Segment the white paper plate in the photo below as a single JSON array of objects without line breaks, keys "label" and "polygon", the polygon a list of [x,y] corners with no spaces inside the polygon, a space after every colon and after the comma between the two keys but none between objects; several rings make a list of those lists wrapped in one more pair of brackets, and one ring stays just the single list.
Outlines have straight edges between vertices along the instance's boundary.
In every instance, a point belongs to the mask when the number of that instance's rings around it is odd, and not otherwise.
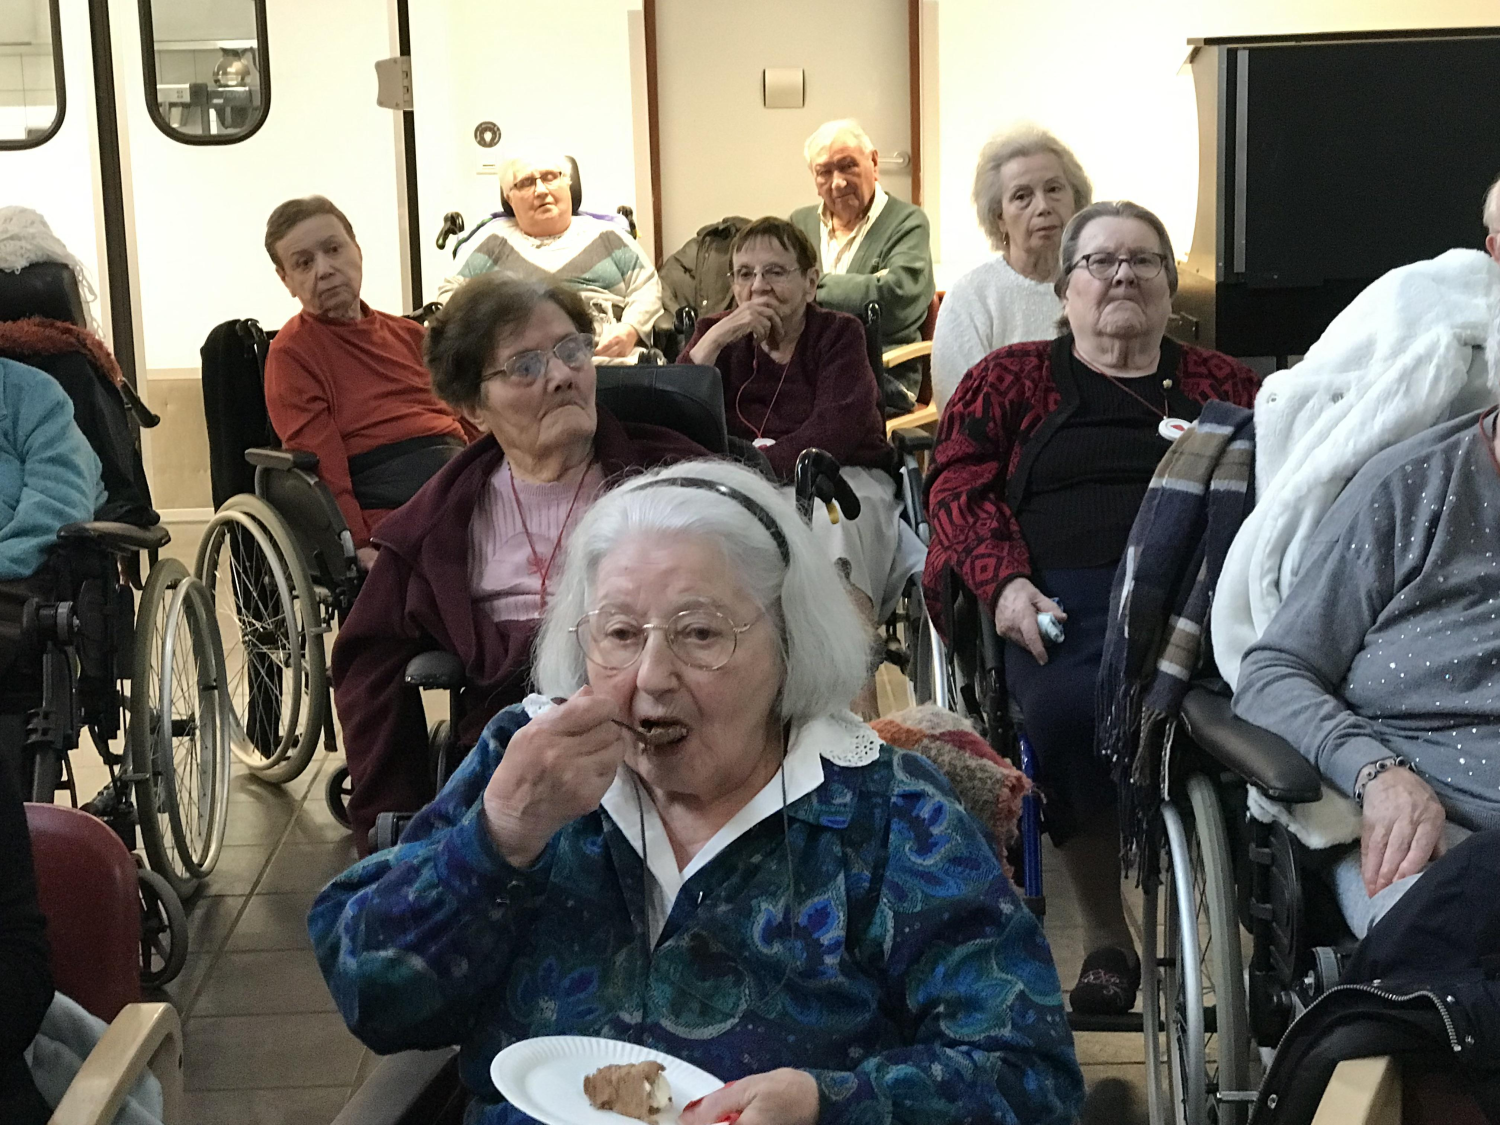
[{"label": "white paper plate", "polygon": [[618,1125],[633,1119],[593,1108],[583,1090],[583,1079],[603,1066],[653,1061],[661,1062],[672,1090],[672,1101],[657,1117],[658,1125],[677,1125],[681,1107],[722,1087],[725,1083],[710,1074],[668,1054],[625,1042],[585,1036],[551,1036],[522,1040],[501,1051],[490,1064],[491,1079],[508,1102],[545,1125]]}]

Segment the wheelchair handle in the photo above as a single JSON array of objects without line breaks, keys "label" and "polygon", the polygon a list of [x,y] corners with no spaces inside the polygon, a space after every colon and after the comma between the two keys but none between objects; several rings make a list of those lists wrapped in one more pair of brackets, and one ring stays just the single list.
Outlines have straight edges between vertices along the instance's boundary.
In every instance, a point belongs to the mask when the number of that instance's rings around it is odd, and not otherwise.
[{"label": "wheelchair handle", "polygon": [[794,492],[798,509],[805,522],[811,519],[813,498],[817,498],[829,506],[830,520],[837,522],[835,503],[846,519],[857,519],[860,513],[860,500],[842,476],[840,465],[832,455],[821,449],[809,448],[800,453],[794,467]]}]

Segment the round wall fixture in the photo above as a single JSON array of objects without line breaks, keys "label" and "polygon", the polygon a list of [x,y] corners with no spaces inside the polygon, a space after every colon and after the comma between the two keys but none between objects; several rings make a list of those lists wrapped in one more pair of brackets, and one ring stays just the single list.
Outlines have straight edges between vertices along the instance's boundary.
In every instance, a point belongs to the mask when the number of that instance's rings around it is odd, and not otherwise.
[{"label": "round wall fixture", "polygon": [[486,149],[495,147],[501,138],[501,131],[498,125],[491,121],[483,121],[474,128],[474,139],[479,146]]}]

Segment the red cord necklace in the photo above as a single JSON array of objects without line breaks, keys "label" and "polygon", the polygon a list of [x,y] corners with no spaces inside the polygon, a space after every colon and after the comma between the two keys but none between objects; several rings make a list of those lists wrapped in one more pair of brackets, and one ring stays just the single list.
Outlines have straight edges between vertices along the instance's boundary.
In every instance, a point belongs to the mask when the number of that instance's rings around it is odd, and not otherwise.
[{"label": "red cord necklace", "polygon": [[514,471],[510,471],[508,479],[517,511],[527,542],[533,565],[540,578],[540,594],[541,610],[545,612],[547,601],[547,585],[549,576],[566,533],[570,521],[592,466],[591,462],[586,465],[561,525],[553,548],[544,565],[529,528],[516,486]]},{"label": "red cord necklace", "polygon": [[[783,366],[780,378],[763,417],[761,427],[756,427],[744,416],[740,405],[743,394],[750,384],[755,381],[760,369],[759,357],[763,350],[759,344],[752,340],[752,375],[739,389],[735,398],[735,413],[743,424],[754,433],[757,441],[763,439],[765,427],[769,425],[775,405],[784,384],[797,347],[795,342],[792,354]],[[800,334],[796,343],[800,343]]]}]

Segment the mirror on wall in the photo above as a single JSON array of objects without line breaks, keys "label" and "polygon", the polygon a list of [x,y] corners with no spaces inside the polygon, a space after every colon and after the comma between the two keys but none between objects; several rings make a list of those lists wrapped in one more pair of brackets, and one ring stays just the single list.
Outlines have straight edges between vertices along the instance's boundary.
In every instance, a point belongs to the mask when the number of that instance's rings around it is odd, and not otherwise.
[{"label": "mirror on wall", "polygon": [[8,0],[0,5],[0,148],[12,149],[35,147],[50,138],[60,126],[64,107],[60,36],[58,32],[58,0]]},{"label": "mirror on wall", "polygon": [[191,144],[233,143],[251,135],[266,117],[269,101],[264,0],[140,0],[148,104],[155,124],[173,138]]}]

